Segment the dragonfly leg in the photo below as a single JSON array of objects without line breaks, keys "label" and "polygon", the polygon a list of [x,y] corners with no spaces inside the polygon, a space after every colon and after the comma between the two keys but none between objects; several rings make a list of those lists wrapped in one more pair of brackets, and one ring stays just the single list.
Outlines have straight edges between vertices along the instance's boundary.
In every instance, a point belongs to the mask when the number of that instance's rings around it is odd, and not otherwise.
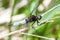
[{"label": "dragonfly leg", "polygon": [[33,25],[35,22],[32,24],[32,27],[35,31],[36,33],[35,34],[39,33],[38,32],[33,26]]},{"label": "dragonfly leg", "polygon": [[37,20],[37,25],[40,25],[38,23],[41,23]]}]

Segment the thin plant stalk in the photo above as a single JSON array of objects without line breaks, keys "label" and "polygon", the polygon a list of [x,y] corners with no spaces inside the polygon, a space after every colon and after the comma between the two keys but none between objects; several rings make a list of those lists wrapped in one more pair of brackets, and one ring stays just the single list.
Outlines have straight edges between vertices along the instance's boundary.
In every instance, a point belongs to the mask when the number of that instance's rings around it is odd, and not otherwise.
[{"label": "thin plant stalk", "polygon": [[[10,24],[12,23],[12,17],[14,14],[14,10],[15,4],[15,0],[13,0],[12,12],[11,13],[9,25]],[[9,32],[10,34],[11,30],[11,26],[8,26]],[[9,40],[11,40],[11,34],[8,39]]]}]

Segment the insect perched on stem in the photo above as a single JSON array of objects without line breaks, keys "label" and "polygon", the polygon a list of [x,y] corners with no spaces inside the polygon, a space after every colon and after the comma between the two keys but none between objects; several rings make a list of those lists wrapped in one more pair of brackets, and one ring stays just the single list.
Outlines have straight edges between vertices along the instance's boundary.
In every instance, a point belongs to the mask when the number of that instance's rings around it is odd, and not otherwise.
[{"label": "insect perched on stem", "polygon": [[38,24],[38,20],[39,20],[43,17],[40,15],[30,15],[28,18],[21,21],[15,22],[14,23],[7,25],[10,26],[15,26],[23,24],[29,23],[33,22],[32,26],[37,20],[37,24]]}]

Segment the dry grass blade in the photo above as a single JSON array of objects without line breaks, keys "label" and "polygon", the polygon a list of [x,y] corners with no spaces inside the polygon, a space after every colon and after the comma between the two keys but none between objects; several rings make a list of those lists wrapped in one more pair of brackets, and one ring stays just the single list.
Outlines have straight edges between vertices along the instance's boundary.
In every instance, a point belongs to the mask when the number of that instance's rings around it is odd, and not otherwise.
[{"label": "dry grass blade", "polygon": [[27,30],[29,28],[25,28],[12,32],[2,35],[4,36],[0,35],[0,39],[1,39],[7,36],[12,35],[16,33],[23,32]]},{"label": "dry grass blade", "polygon": [[6,34],[3,36],[0,35],[0,39],[1,39],[7,36],[12,35],[16,33],[22,32],[20,34],[26,35],[29,36],[33,36],[45,39],[52,40],[55,38],[51,38],[40,36],[32,34],[24,33],[22,33],[28,29],[26,28],[18,30],[17,31],[11,32],[7,34]]}]

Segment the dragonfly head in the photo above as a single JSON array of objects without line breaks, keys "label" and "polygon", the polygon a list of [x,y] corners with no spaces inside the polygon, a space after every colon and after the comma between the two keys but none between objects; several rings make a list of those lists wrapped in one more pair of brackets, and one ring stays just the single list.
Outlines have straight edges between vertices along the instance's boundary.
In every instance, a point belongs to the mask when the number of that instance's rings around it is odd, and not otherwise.
[{"label": "dragonfly head", "polygon": [[41,15],[37,15],[37,19],[39,20],[43,17]]}]

